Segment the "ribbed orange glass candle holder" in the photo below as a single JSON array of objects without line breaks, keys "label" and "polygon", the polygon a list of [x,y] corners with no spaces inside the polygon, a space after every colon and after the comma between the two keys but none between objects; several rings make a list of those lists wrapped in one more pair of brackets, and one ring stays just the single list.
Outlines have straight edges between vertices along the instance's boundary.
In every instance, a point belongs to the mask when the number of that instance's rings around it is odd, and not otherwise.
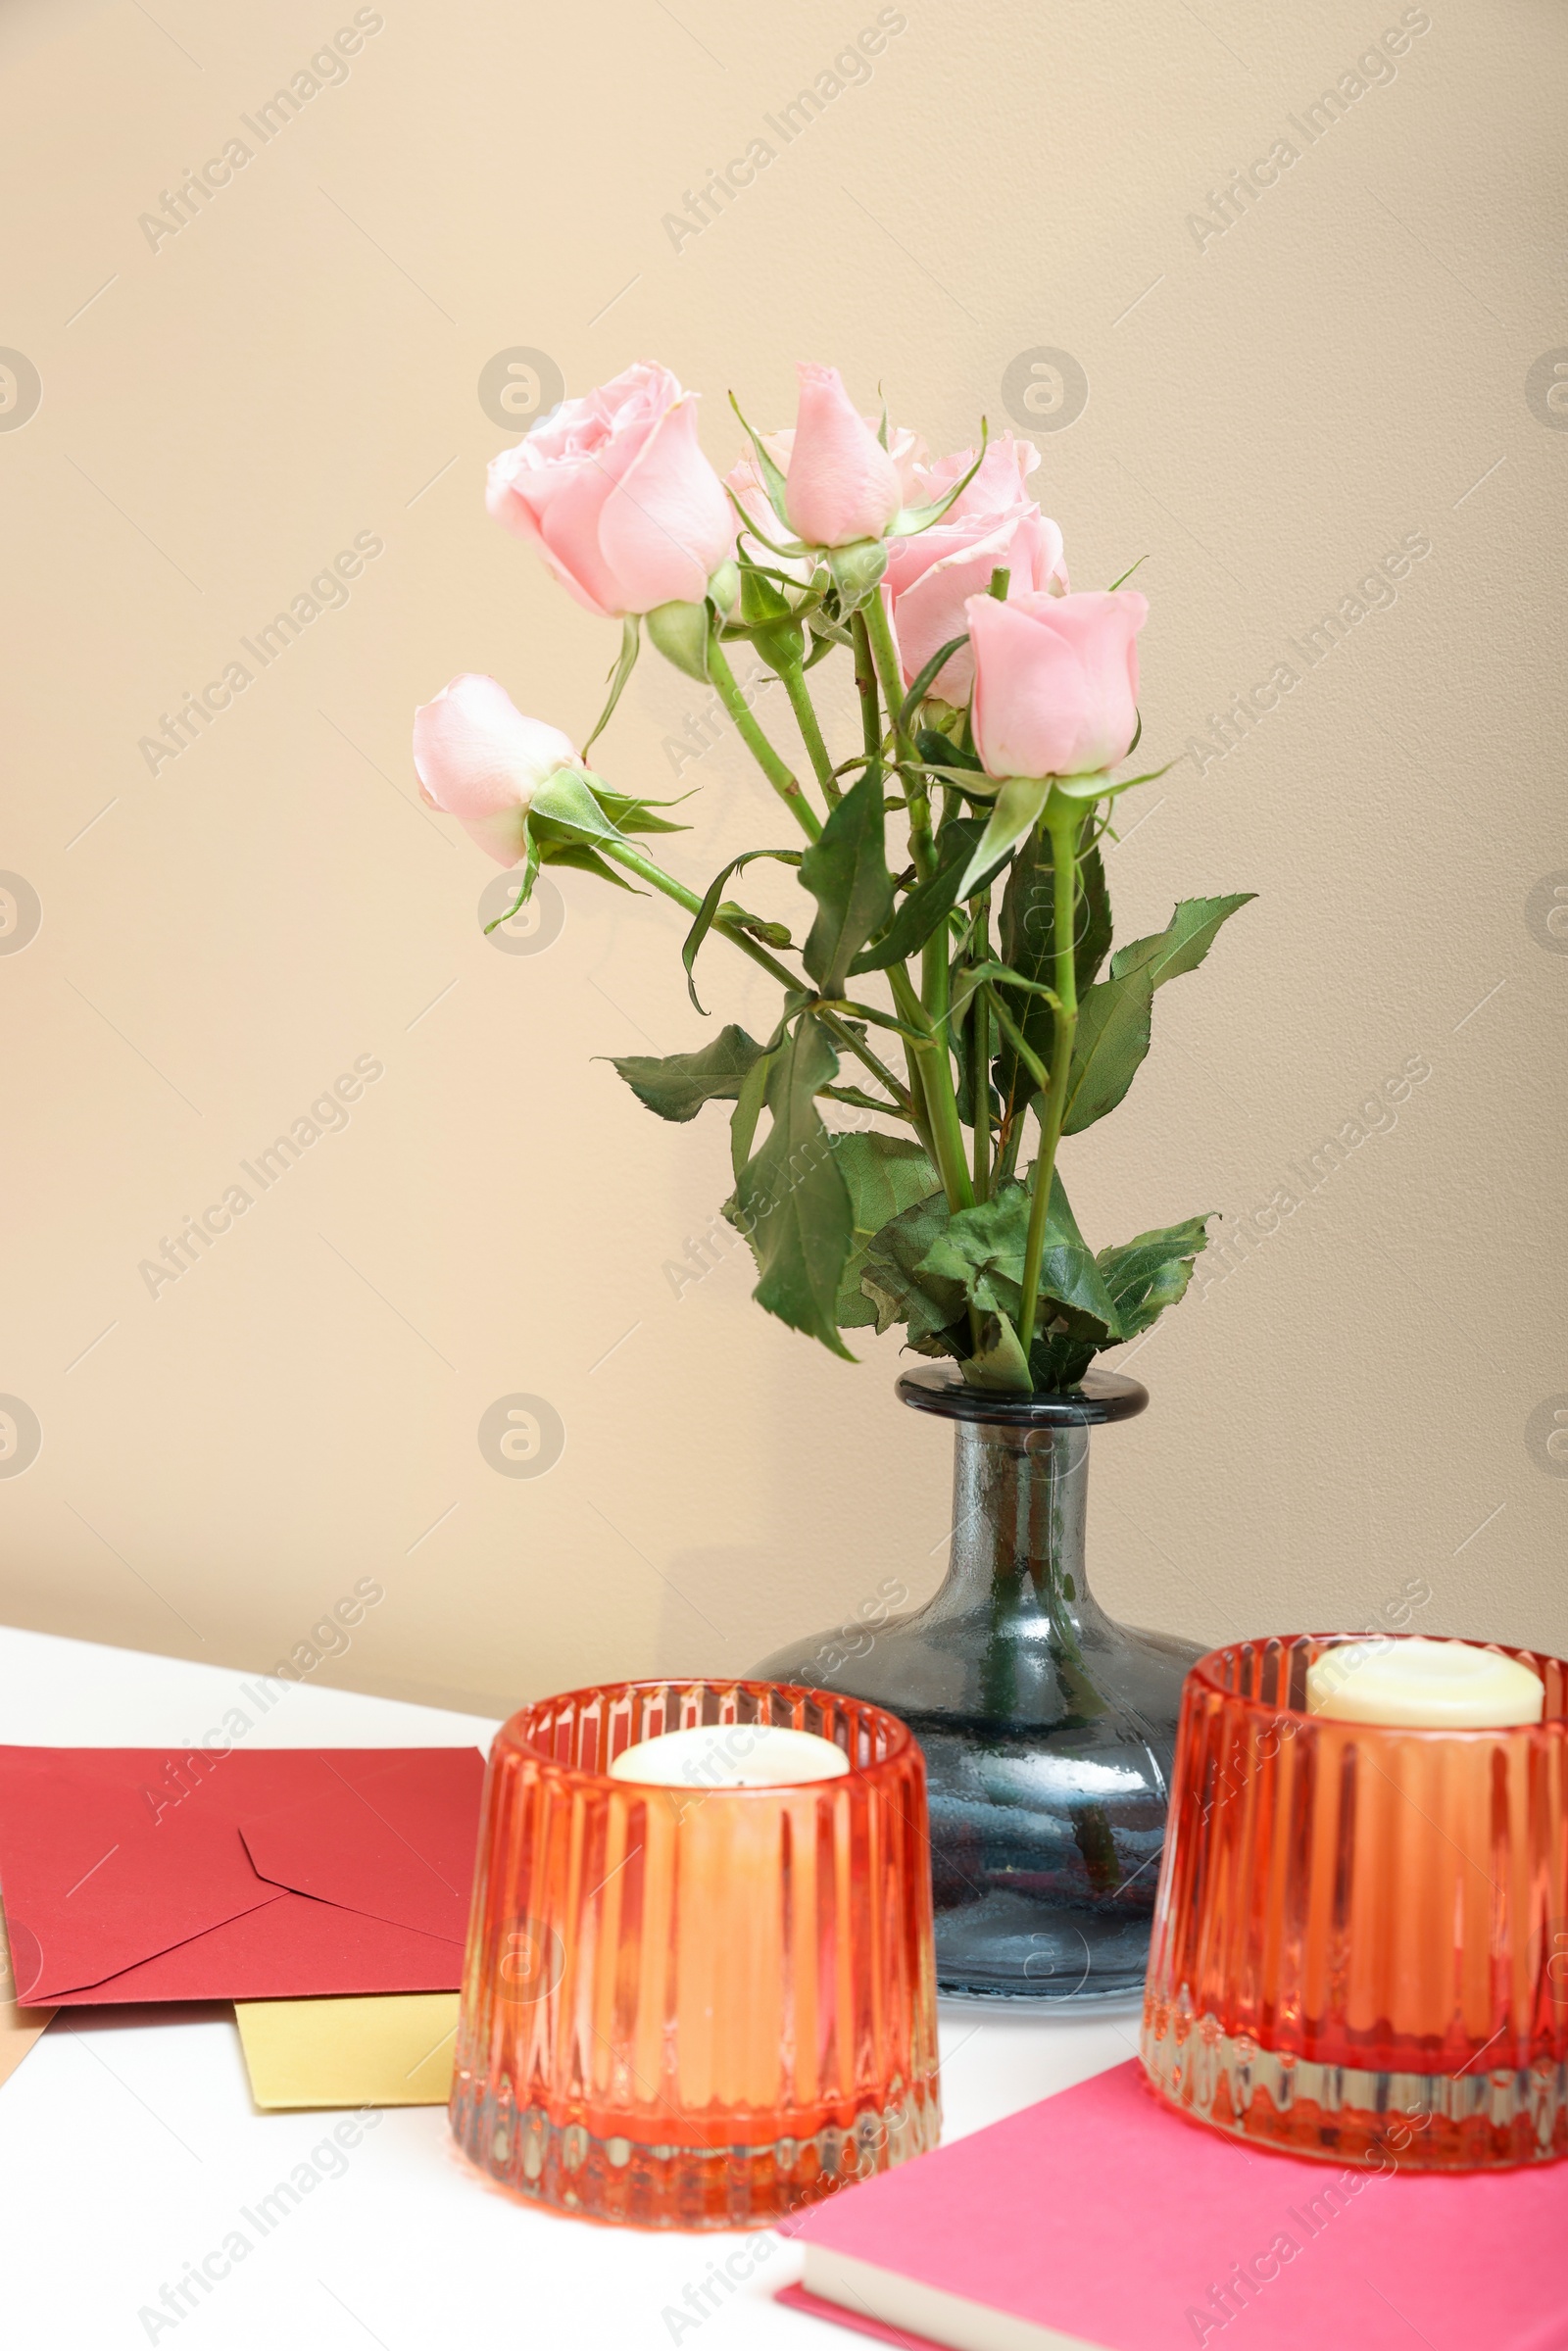
[{"label": "ribbed orange glass candle holder", "polygon": [[1305,1671],[1327,1649],[1360,1636],[1294,1637],[1223,1646],[1198,1661],[1186,1680],[1147,1989],[1141,2053],[1152,2082],[1184,2112],[1256,2142],[1345,2163],[1430,2170],[1501,2168],[1564,2156],[1568,2147],[1568,1665],[1535,1652],[1507,1648],[1544,1684],[1542,1723],[1493,1731],[1372,1726],[1305,1711]]},{"label": "ribbed orange glass candle holder", "polygon": [[[523,2197],[590,2218],[657,2229],[730,2229],[769,2225],[800,2206],[934,2145],[939,2134],[934,1971],[924,1773],[918,1745],[899,1719],[867,1703],[791,1686],[709,1680],[624,1684],[585,1690],[524,1708],[498,1733],[489,1760],[451,2108],[452,2130],[472,2160]],[[606,1775],[626,1747],[682,1728],[757,1723],[794,1728],[835,1742],[850,1768],[834,1779],[773,1787],[656,1787]]]}]

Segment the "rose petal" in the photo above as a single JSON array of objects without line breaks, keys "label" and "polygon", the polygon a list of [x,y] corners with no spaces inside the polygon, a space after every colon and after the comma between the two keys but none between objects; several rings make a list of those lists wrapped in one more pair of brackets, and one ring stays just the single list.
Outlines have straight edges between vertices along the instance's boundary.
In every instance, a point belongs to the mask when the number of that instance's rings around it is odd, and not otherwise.
[{"label": "rose petal", "polygon": [[903,504],[903,489],[895,463],[851,402],[836,368],[802,363],[799,367],[800,401],[786,487],[787,514],[793,530],[809,546],[835,547],[880,537]]},{"label": "rose petal", "polygon": [[709,577],[732,552],[737,529],[727,498],[697,443],[695,395],[686,394],[659,419],[624,475],[606,500],[599,523],[599,548],[627,612],[644,612],[671,600],[698,604],[706,594]]}]

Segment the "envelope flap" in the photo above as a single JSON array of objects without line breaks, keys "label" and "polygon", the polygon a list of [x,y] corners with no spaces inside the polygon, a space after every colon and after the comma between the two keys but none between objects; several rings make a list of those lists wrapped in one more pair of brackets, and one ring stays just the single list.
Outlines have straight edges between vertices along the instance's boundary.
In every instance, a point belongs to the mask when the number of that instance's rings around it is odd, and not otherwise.
[{"label": "envelope flap", "polygon": [[240,1829],[251,1860],[263,1880],[460,1945],[466,1937],[485,1765],[477,1749],[427,1749],[377,1756],[362,1751],[315,1757],[319,1766],[308,1795],[283,1808],[241,1816]]},{"label": "envelope flap", "polygon": [[74,1750],[0,1747],[0,1871],[17,1960],[18,1997],[39,2003],[62,1991],[79,1989],[276,1898],[276,1888],[257,1876],[231,1821],[201,1803],[171,1803],[167,1769],[181,1760],[163,1750]]}]

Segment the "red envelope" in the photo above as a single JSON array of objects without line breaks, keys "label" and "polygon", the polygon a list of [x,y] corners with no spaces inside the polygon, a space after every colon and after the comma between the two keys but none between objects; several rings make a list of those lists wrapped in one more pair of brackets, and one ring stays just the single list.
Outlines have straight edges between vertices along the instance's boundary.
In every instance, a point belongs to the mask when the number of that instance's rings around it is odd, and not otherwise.
[{"label": "red envelope", "polygon": [[56,2005],[399,1993],[459,1988],[485,1764],[477,1749],[272,1750],[185,1753],[166,1750],[0,1747],[0,1867],[19,1999]]}]

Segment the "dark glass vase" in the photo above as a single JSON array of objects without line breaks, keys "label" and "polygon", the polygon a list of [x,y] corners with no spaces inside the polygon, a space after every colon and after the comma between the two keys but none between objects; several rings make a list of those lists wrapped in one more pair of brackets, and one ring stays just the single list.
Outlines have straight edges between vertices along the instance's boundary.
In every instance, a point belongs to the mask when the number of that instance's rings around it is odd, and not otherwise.
[{"label": "dark glass vase", "polygon": [[896,1385],[903,1402],[953,1421],[956,1449],[951,1565],[938,1593],[913,1614],[799,1642],[772,1654],[757,1670],[762,1678],[801,1682],[869,1699],[899,1714],[916,1734],[928,1772],[938,1987],[948,1997],[1079,2006],[1139,1995],[1145,1975],[1183,1679],[1200,1646],[1112,1622],[1089,1592],[1084,1560],[1090,1429],[1142,1411],[1148,1391],[1124,1376],[1091,1371],[1073,1393],[1014,1399],[966,1387],[956,1366],[935,1364],[906,1373]]}]

